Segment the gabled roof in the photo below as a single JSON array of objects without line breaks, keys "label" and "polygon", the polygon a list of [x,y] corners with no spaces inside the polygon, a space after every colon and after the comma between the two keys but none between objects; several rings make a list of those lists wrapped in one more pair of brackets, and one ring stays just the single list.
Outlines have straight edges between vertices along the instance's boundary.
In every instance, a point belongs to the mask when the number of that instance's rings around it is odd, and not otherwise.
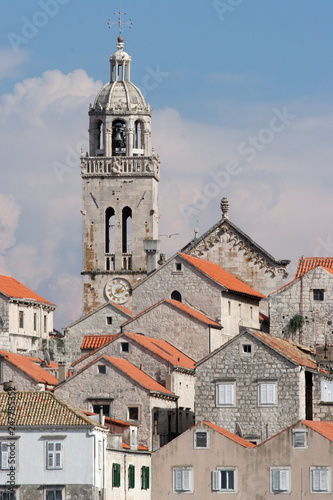
[{"label": "gabled roof", "polygon": [[162,393],[171,396],[175,396],[175,394],[167,389],[149,376],[144,372],[131,363],[125,359],[112,357],[105,355],[96,359],[99,360],[102,358],[106,359],[110,363],[121,371],[129,377],[138,384],[152,392]]},{"label": "gabled roof", "polygon": [[318,421],[302,420],[302,423],[306,426],[310,428],[323,436],[333,442],[333,421]]},{"label": "gabled roof", "polygon": [[[222,350],[227,348],[230,344],[234,342],[242,336],[249,335],[255,338],[266,345],[285,358],[296,365],[304,366],[307,369],[315,371],[321,371],[323,374],[327,372],[319,367],[310,354],[303,351],[303,346],[298,346],[294,343],[286,339],[281,339],[259,331],[251,329],[247,329],[237,335],[195,364],[198,366],[204,363],[208,359],[212,357]],[[304,350],[309,350],[305,346]]]},{"label": "gabled roof", "polygon": [[318,267],[328,272],[333,275],[333,269],[321,266],[322,265],[317,265],[309,269],[302,274],[298,277],[295,277],[293,280],[286,284],[281,287],[270,294],[268,295],[270,296],[274,295],[281,291],[285,289],[294,283],[300,280],[300,278],[305,276],[313,270]]},{"label": "gabled roof", "polygon": [[73,322],[65,328],[66,330],[85,320],[99,311],[111,305],[111,306],[125,314],[129,317],[133,316],[132,315],[132,312],[127,308],[121,305],[117,304],[112,301],[110,301],[104,304],[103,304],[95,309],[91,312],[81,317]]},{"label": "gabled roof", "polygon": [[83,339],[83,341],[80,348],[82,350],[93,350],[103,346],[116,338],[119,334],[115,335],[85,335]]},{"label": "gabled roof", "polygon": [[58,379],[50,373],[38,365],[34,360],[37,360],[37,358],[31,358],[27,356],[16,354],[2,350],[0,350],[0,355],[5,357],[8,362],[13,365],[21,371],[37,382],[54,386],[58,384]]},{"label": "gabled roof", "polygon": [[[73,408],[50,392],[39,391],[41,392],[16,392],[10,396],[15,398],[15,427],[24,426],[60,426],[91,427],[96,426],[101,427],[92,421],[81,412]],[[7,410],[9,403],[9,392],[0,392],[0,426],[8,427],[8,414]]]},{"label": "gabled roof", "polygon": [[47,304],[51,306],[56,307],[56,306],[25,286],[15,279],[10,276],[0,275],[0,292],[9,297],[15,299],[26,299],[30,301],[34,301]]},{"label": "gabled roof", "polygon": [[250,448],[254,448],[257,446],[241,437],[236,435],[225,429],[215,424],[208,421],[203,421],[204,424],[210,427],[222,435],[243,446],[244,447]]},{"label": "gabled roof", "polygon": [[167,341],[160,339],[146,336],[142,334],[136,333],[124,332],[126,336],[127,336],[157,355],[162,358],[168,361],[173,365],[193,370],[195,369],[195,361],[183,353]]},{"label": "gabled roof", "polygon": [[121,326],[124,327],[133,322],[140,317],[150,311],[164,304],[168,304],[205,324],[211,326],[218,328],[222,328],[220,324],[207,317],[207,316],[193,308],[178,301],[171,299],[163,299],[144,310],[139,313],[122,324]]},{"label": "gabled roof", "polygon": [[209,261],[188,255],[184,253],[177,254],[187,261],[206,275],[227,289],[228,291],[241,294],[259,298],[265,298],[265,296],[237,278],[222,268],[217,264]]},{"label": "gabled roof", "polygon": [[333,270],[333,257],[303,257],[299,259],[298,266],[296,271],[295,278],[296,279],[303,275],[314,268],[318,266]]}]

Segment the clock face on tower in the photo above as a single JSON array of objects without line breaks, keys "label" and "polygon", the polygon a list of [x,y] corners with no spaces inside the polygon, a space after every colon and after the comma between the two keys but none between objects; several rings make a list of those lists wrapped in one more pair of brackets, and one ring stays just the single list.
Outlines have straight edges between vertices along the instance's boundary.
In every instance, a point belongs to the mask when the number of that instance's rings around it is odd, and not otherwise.
[{"label": "clock face on tower", "polygon": [[109,300],[119,304],[125,303],[130,297],[131,289],[131,285],[126,279],[122,278],[113,278],[107,282],[105,288],[105,292],[106,296]]}]

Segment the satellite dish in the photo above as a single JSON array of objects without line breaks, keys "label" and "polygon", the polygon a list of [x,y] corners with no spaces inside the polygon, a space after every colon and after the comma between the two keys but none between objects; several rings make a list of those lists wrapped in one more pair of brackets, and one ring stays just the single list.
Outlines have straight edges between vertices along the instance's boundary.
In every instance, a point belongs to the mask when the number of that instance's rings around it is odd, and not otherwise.
[{"label": "satellite dish", "polygon": [[236,423],[236,435],[240,436],[238,437],[243,437],[243,433],[240,425],[237,421]]},{"label": "satellite dish", "polygon": [[51,361],[49,352],[45,347],[44,349],[44,358],[45,362],[49,365],[51,364]]}]

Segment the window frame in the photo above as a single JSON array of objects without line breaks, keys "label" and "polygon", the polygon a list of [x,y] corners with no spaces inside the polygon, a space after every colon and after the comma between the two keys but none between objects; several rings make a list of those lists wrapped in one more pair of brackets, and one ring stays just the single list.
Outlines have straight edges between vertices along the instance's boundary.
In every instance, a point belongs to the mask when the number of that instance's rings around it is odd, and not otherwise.
[{"label": "window frame", "polygon": [[[60,491],[61,495],[61,500],[65,499],[64,498],[64,486],[54,485],[56,486],[49,486],[45,487],[44,492],[44,499],[47,500],[48,493],[53,491],[54,492]],[[54,499],[57,500],[55,495]]]},{"label": "window frame", "polygon": [[[138,405],[132,404],[134,405],[128,405],[127,408],[127,419],[128,421],[139,422],[141,419],[141,406],[137,404]],[[133,418],[130,418],[130,410],[132,410],[133,409],[137,409],[138,413],[138,417],[137,419]]]},{"label": "window frame", "polygon": [[[63,440],[56,439],[52,440],[53,439],[47,439],[45,443],[46,447],[46,469],[49,470],[63,470],[64,468],[64,444]],[[53,456],[54,455],[53,459],[53,463],[51,466],[49,463],[49,457],[51,452]],[[55,448],[52,452],[48,449],[50,444],[53,444]],[[60,459],[60,463],[57,467],[57,452],[59,455]],[[60,444],[61,445],[61,449],[57,451],[55,446]]]},{"label": "window frame", "polygon": [[[174,466],[173,469],[173,492],[178,494],[183,493],[193,493],[193,466]],[[180,487],[178,487],[179,481],[179,474],[181,474],[180,479]],[[188,478],[185,476],[188,475]],[[178,474],[178,479],[177,477]]]},{"label": "window frame", "polygon": [[[17,440],[10,439],[4,439],[0,441],[0,471],[6,471],[10,470],[12,466],[15,466],[16,471],[18,469],[17,464],[17,454],[18,456],[17,448],[18,448],[17,444]],[[15,443],[15,447],[14,458],[11,458],[10,451],[10,447],[12,442],[13,442]],[[8,451],[4,452],[3,449],[4,444],[7,448],[7,450]],[[6,459],[4,459],[3,454],[3,452],[7,454]],[[5,460],[6,460],[6,465],[3,465],[3,464]],[[14,460],[14,463],[11,462],[11,460]]]},{"label": "window frame", "polygon": [[[310,469],[310,492],[316,494],[331,494],[331,467],[329,466],[311,466]],[[315,472],[326,472],[327,476],[326,480],[327,484],[327,489],[319,489],[314,489],[313,480],[313,473]],[[321,479],[319,476],[319,488],[320,488],[320,485]]]},{"label": "window frame", "polygon": [[[307,449],[308,447],[308,434],[307,430],[303,429],[293,429],[292,432],[292,445],[293,449]],[[305,436],[304,441],[304,445],[297,445],[296,440],[296,436],[301,434]]]},{"label": "window frame", "polygon": [[[198,429],[194,431],[193,436],[194,441],[193,443],[194,449],[209,449],[210,447],[210,434],[208,429]],[[206,438],[206,444],[207,445],[203,446],[198,445],[197,438],[198,434],[205,434]]]},{"label": "window frame", "polygon": [[324,302],[325,300],[325,289],[313,289],[313,301],[320,302]]},{"label": "window frame", "polygon": [[149,466],[147,466],[143,465],[141,468],[141,489],[144,490],[148,490],[150,486],[150,470]]},{"label": "window frame", "polygon": [[[216,407],[235,407],[236,405],[236,381],[234,380],[229,380],[231,381],[225,380],[226,381],[221,380],[216,382]],[[226,402],[220,402],[220,387],[230,387],[232,388],[231,395],[231,402],[227,401],[228,397],[226,393],[224,397]]]},{"label": "window frame", "polygon": [[98,374],[101,375],[105,375],[107,372],[106,365],[104,364],[99,364],[97,365],[98,369]]},{"label": "window frame", "polygon": [[[321,400],[322,402],[331,403],[333,402],[333,379],[328,379],[322,378],[321,381]],[[326,389],[328,389],[325,395],[325,384],[327,385]]]},{"label": "window frame", "polygon": [[[224,493],[238,493],[238,474],[237,467],[233,466],[227,467],[219,467],[211,473],[212,478],[211,479],[212,491],[216,491]],[[233,473],[232,477],[233,483],[233,487],[231,488],[227,487],[223,488],[222,485],[222,474],[226,472],[226,478],[228,478],[231,472]]]},{"label": "window frame", "polygon": [[[0,500],[18,500],[17,491],[17,487],[15,486],[14,485],[15,491],[10,491],[2,486],[0,488]],[[4,496],[5,495],[7,496]]]},{"label": "window frame", "polygon": [[106,324],[108,325],[112,325],[112,318],[113,320],[112,316],[106,316]]},{"label": "window frame", "polygon": [[[291,467],[289,466],[273,466],[275,467],[270,467],[270,492],[274,494],[289,494],[291,491]],[[283,481],[285,480],[288,484],[287,483],[285,490],[281,487],[281,473],[285,473],[284,472],[286,473],[286,478],[282,480]],[[274,486],[274,481],[275,483],[274,475],[276,475],[276,472],[279,472],[279,486],[277,490]]]},{"label": "window frame", "polygon": [[[258,406],[263,407],[273,407],[277,406],[278,402],[278,386],[277,381],[269,380],[260,380],[262,381],[258,381]],[[274,389],[274,401],[269,403],[268,398],[268,394],[266,394],[267,401],[265,403],[262,399],[262,387],[265,386],[272,386]]]},{"label": "window frame", "polygon": [[24,329],[24,310],[21,310],[20,308],[19,313],[19,329]]}]

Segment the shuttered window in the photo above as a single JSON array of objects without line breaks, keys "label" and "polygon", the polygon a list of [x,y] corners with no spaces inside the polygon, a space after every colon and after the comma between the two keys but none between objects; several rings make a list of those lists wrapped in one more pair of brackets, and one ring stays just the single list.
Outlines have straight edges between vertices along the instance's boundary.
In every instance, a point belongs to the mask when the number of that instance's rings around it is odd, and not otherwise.
[{"label": "shuttered window", "polygon": [[304,430],[294,430],[292,434],[293,440],[293,448],[306,448],[307,446],[307,432]]},{"label": "shuttered window", "polygon": [[290,490],[290,469],[288,468],[274,468],[272,469],[271,470],[271,492],[275,493],[284,492],[289,492]]},{"label": "shuttered window", "polygon": [[47,469],[62,469],[63,467],[63,443],[60,441],[50,441],[46,442],[46,465]]},{"label": "shuttered window", "polygon": [[149,489],[149,467],[145,466],[142,466],[141,469],[141,489],[145,489],[145,490]]},{"label": "shuttered window", "polygon": [[218,382],[217,385],[217,406],[234,406],[235,404],[235,382]]},{"label": "shuttered window", "polygon": [[209,431],[207,430],[203,430],[201,431],[195,431],[194,434],[194,448],[197,449],[205,449],[209,448]]},{"label": "shuttered window", "polygon": [[212,472],[212,491],[235,492],[236,490],[236,468],[224,468]]},{"label": "shuttered window", "polygon": [[120,464],[116,463],[113,463],[112,468],[112,486],[115,487],[120,487],[120,473],[121,469]]},{"label": "shuttered window", "polygon": [[262,405],[275,405],[276,403],[276,382],[260,382],[259,385],[259,404]]},{"label": "shuttered window", "polygon": [[175,468],[174,471],[174,491],[177,492],[188,492],[192,491],[193,472],[191,468]]},{"label": "shuttered window", "polygon": [[311,492],[330,492],[330,468],[312,468],[311,471]]},{"label": "shuttered window", "polygon": [[128,485],[129,489],[131,489],[135,488],[135,466],[133,465],[129,465],[128,472]]}]

